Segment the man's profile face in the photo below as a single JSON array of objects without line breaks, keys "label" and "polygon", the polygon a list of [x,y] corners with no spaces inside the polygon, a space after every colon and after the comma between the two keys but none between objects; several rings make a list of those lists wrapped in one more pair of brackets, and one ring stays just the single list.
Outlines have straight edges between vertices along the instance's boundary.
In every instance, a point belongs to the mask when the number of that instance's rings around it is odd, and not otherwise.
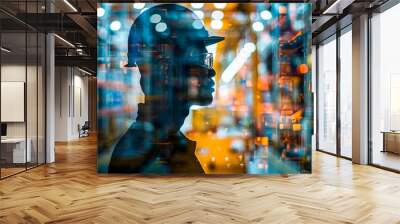
[{"label": "man's profile face", "polygon": [[155,58],[151,58],[145,63],[138,66],[141,74],[141,85],[146,96],[158,96],[163,98],[162,102],[175,102],[181,104],[185,104],[189,107],[195,105],[205,106],[210,104],[213,99],[212,94],[215,90],[213,78],[216,74],[212,66],[212,55],[208,53],[206,47],[203,43],[189,44],[184,48],[175,48],[173,55],[166,60],[159,60]]},{"label": "man's profile face", "polygon": [[206,62],[212,59],[206,57],[213,57],[208,52],[204,44],[197,44],[188,47],[187,52],[185,52],[183,62],[184,60],[184,65],[185,71],[183,75],[187,77],[187,90],[189,105],[199,105],[203,106],[208,105],[212,102],[212,94],[215,90],[215,82],[212,80],[215,75],[215,71],[212,67],[212,64]]}]

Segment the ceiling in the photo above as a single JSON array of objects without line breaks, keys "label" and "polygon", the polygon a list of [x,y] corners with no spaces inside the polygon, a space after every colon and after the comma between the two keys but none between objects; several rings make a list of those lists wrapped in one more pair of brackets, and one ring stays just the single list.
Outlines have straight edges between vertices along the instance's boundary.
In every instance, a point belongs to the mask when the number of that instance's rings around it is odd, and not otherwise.
[{"label": "ceiling", "polygon": [[51,32],[56,34],[55,43],[56,65],[71,65],[72,61],[74,66],[78,66],[95,74],[96,68],[96,32],[97,20],[96,11],[97,1],[93,0],[68,0],[67,3],[62,0],[54,0],[48,1],[47,6],[45,0],[0,0],[0,21],[2,32],[2,45],[14,50],[8,54],[9,60],[17,61],[25,59],[25,54],[30,58],[36,54],[37,49],[37,45],[29,44],[25,53],[25,35],[19,34],[28,32],[26,39],[29,43],[34,35],[28,33],[34,33],[47,32]]},{"label": "ceiling", "polygon": [[[4,36],[3,47],[7,43],[11,48],[20,49],[14,52],[15,56],[27,55],[22,50],[25,43],[25,38],[20,39],[16,33],[29,31],[52,32],[56,33],[60,38],[55,38],[56,52],[56,65],[71,65],[72,62],[77,66],[83,67],[95,73],[97,60],[96,39],[97,14],[96,16],[97,0],[47,0],[48,4],[46,6],[46,0],[0,0],[0,22],[3,33],[10,33],[2,36]],[[386,0],[306,0],[304,1],[294,0],[286,2],[309,2],[313,4],[313,26],[312,30],[314,39],[315,38],[332,26],[339,20],[347,16],[352,16],[383,4]],[[34,52],[35,44],[29,44],[27,51],[28,55]],[[120,0],[109,0],[106,2],[125,2]],[[51,9],[52,13],[48,13]]]}]

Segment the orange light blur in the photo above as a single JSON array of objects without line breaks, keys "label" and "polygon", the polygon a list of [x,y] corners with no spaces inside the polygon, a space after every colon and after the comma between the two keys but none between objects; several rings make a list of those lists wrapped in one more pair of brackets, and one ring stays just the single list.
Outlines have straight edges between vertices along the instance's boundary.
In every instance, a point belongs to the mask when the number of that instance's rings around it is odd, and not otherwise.
[{"label": "orange light blur", "polygon": [[287,12],[287,8],[284,6],[280,6],[279,9],[279,13],[282,14],[286,14]]},{"label": "orange light blur", "polygon": [[294,131],[300,131],[302,126],[300,125],[302,124],[293,124],[293,128],[292,126],[293,130]]},{"label": "orange light blur", "polygon": [[305,64],[300,64],[298,67],[298,69],[299,73],[304,74],[308,73],[309,69],[307,65]]}]

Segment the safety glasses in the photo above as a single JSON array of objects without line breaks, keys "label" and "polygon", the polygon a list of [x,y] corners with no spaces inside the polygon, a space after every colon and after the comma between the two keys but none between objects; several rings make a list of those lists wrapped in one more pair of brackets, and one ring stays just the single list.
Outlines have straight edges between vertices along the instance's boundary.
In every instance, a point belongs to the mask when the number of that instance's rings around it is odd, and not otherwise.
[{"label": "safety glasses", "polygon": [[213,67],[213,54],[211,53],[203,53],[201,57],[203,58],[203,62],[204,66],[208,69],[212,69]]},{"label": "safety glasses", "polygon": [[202,54],[191,55],[184,59],[184,61],[188,62],[188,64],[192,64],[200,66],[208,69],[212,69],[213,67],[213,54],[211,53],[200,53]]},{"label": "safety glasses", "polygon": [[172,60],[184,62],[186,64],[190,64],[199,66],[203,67],[207,69],[212,69],[213,67],[213,55],[212,53],[208,53],[192,54],[184,56],[181,56],[181,58],[174,58],[174,60],[172,56],[166,56],[156,51],[145,51],[147,52],[142,52],[141,56],[136,58],[136,63],[139,64],[147,63],[157,61],[165,61],[163,60],[170,61]]}]

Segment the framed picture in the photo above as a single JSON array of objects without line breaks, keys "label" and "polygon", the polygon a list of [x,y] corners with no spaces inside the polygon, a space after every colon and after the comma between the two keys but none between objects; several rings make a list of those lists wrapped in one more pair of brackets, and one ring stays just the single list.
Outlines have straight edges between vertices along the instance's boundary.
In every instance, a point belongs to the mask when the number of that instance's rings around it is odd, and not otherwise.
[{"label": "framed picture", "polygon": [[312,108],[311,73],[311,3],[152,3],[98,3],[98,123],[99,127],[98,150],[98,173],[185,174],[270,174],[311,173]]}]

